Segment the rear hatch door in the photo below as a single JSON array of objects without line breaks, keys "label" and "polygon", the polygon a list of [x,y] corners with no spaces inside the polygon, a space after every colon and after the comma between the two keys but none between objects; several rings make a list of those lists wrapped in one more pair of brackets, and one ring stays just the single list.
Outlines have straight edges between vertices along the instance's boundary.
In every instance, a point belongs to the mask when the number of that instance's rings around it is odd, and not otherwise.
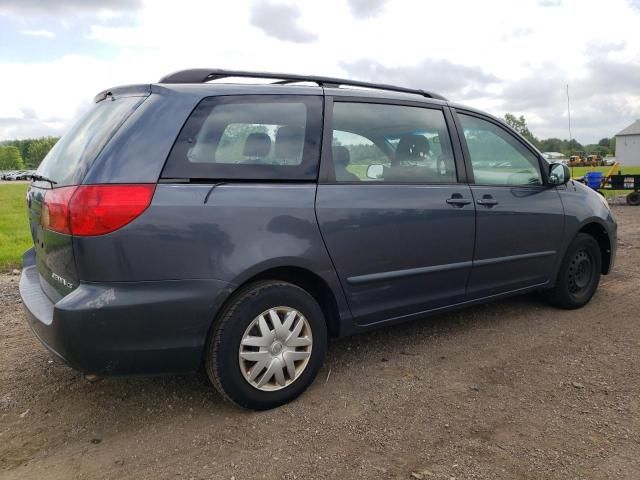
[{"label": "rear hatch door", "polygon": [[114,91],[102,94],[102,98],[60,139],[41,163],[36,174],[45,177],[55,183],[40,180],[32,183],[27,194],[27,200],[30,228],[36,254],[36,262],[40,277],[40,282],[44,292],[55,303],[78,287],[78,277],[74,257],[72,237],[69,233],[61,233],[45,227],[48,223],[50,215],[55,215],[54,208],[47,208],[47,200],[56,197],[60,198],[63,191],[72,195],[74,187],[80,184],[88,169],[105,146],[126,120],[144,100],[149,95],[139,88],[128,92]]}]

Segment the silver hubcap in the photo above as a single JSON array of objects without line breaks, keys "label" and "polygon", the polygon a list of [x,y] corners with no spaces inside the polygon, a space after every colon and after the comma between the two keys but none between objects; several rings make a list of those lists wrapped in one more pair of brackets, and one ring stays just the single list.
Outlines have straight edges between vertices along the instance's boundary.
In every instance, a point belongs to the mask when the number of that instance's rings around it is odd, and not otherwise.
[{"label": "silver hubcap", "polygon": [[249,384],[262,391],[274,391],[287,387],[300,377],[307,365],[311,355],[313,340],[310,326],[306,318],[298,311],[290,307],[276,307],[265,311],[256,317],[246,329],[241,341],[239,352],[239,360],[241,372]]}]

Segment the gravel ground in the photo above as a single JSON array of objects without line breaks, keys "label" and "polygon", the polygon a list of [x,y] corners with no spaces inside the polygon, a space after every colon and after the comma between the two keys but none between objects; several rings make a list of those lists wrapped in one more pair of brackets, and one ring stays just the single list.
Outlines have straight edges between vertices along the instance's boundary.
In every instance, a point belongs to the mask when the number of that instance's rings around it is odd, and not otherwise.
[{"label": "gravel ground", "polygon": [[614,207],[620,226],[619,256],[614,273],[604,278],[594,300],[584,309],[570,312],[553,309],[534,296],[516,298],[332,342],[324,369],[308,392],[292,404],[264,413],[243,411],[224,403],[201,376],[106,379],[94,384],[52,359],[28,330],[17,291],[18,275],[0,275],[0,478],[7,479],[129,478],[244,479],[252,478],[549,479],[640,478],[640,208]]}]

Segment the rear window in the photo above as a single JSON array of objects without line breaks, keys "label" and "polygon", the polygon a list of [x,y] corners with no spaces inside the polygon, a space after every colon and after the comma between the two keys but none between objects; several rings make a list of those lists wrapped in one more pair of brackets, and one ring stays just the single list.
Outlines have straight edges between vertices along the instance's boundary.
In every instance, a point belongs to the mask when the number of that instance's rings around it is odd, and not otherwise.
[{"label": "rear window", "polygon": [[248,95],[250,96],[223,96],[206,98],[198,105],[185,124],[176,141],[163,172],[163,178],[274,180],[315,180],[317,176],[321,133],[321,97]]},{"label": "rear window", "polygon": [[93,161],[113,135],[124,122],[143,101],[147,97],[121,97],[116,99],[108,98],[97,103],[77,121],[75,125],[58,141],[45,158],[39,167],[37,173],[56,181],[58,186],[78,184]]}]

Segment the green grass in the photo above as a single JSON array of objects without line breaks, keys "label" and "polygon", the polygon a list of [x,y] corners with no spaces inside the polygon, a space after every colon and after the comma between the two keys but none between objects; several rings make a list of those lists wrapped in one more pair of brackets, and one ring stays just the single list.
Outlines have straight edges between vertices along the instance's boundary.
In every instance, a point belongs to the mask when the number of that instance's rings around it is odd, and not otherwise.
[{"label": "green grass", "polygon": [[[604,166],[600,167],[569,167],[572,172],[572,176],[575,178],[584,176],[587,172],[592,171],[598,171],[604,174],[608,173],[610,166]],[[635,167],[618,167],[614,170],[613,174],[618,174],[618,170],[623,174],[635,175],[640,174],[640,167],[633,166]]]},{"label": "green grass", "polygon": [[[572,178],[578,178],[584,176],[587,172],[594,171],[599,171],[606,175],[612,167],[610,166],[604,166],[600,167],[569,167],[572,173]],[[640,174],[640,167],[635,166],[629,167],[617,166],[611,174],[619,174],[636,175]],[[630,193],[630,190],[612,190],[604,189],[600,190],[606,198],[615,197],[619,195],[626,195]]]},{"label": "green grass", "polygon": [[2,183],[0,186],[0,271],[4,271],[20,266],[22,255],[32,244],[28,223],[26,201],[25,201],[28,184],[24,183],[18,183],[14,184]]}]

